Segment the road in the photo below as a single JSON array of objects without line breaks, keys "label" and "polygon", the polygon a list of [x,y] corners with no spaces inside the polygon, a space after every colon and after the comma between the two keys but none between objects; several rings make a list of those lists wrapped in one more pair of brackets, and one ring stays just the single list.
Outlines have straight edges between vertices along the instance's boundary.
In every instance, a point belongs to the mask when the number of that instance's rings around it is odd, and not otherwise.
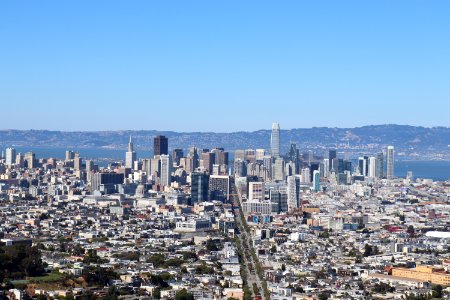
[{"label": "road", "polygon": [[[242,249],[242,258],[246,269],[247,279],[248,286],[252,293],[252,298],[255,299],[258,295],[261,299],[266,300],[264,293],[263,285],[261,280],[257,274],[257,266],[258,262],[255,261],[251,253],[255,251],[251,242],[251,237],[245,229],[244,225],[242,221],[240,210],[240,199],[234,193],[232,197],[232,201],[234,208],[234,212],[235,220],[237,227],[239,231],[237,235],[241,245]],[[255,296],[253,289],[253,284],[256,284],[259,292]],[[249,263],[252,266],[249,269]]]}]

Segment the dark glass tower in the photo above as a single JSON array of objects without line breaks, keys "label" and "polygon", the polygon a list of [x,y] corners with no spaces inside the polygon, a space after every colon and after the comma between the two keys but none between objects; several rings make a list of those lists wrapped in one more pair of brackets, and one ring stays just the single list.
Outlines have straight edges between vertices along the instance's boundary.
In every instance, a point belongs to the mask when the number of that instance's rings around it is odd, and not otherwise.
[{"label": "dark glass tower", "polygon": [[168,138],[164,136],[156,136],[154,139],[154,155],[168,155]]}]

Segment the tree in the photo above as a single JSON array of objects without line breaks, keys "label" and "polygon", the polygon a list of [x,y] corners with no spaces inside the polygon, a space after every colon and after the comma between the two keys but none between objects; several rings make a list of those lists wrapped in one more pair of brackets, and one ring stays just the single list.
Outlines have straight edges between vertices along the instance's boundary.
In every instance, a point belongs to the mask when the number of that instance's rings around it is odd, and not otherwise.
[{"label": "tree", "polygon": [[110,286],[108,290],[108,292],[104,298],[102,299],[107,300],[117,300],[118,298],[118,294],[117,290],[115,286]]},{"label": "tree", "polygon": [[216,244],[213,240],[211,240],[211,239],[207,241],[206,246],[207,251],[217,251],[219,250]]},{"label": "tree", "polygon": [[77,256],[81,256],[85,254],[85,250],[81,245],[77,244],[73,249],[72,251],[73,255]]},{"label": "tree", "polygon": [[276,253],[277,251],[276,245],[272,245],[271,249],[271,253]]},{"label": "tree", "polygon": [[409,225],[407,229],[407,233],[411,236],[414,236],[415,232],[414,226],[410,225]]},{"label": "tree", "polygon": [[443,287],[440,285],[435,285],[434,287],[433,285],[432,292],[432,296],[435,298],[442,298],[443,296]]},{"label": "tree", "polygon": [[194,298],[193,294],[189,293],[186,289],[183,289],[179,291],[175,294],[175,300],[194,300]]}]

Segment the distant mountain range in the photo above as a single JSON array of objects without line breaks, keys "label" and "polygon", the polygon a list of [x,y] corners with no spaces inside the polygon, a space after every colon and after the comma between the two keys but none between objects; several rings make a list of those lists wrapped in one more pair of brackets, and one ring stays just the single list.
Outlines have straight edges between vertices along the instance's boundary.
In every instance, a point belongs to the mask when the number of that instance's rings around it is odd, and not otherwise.
[{"label": "distant mountain range", "polygon": [[[125,149],[130,135],[132,136],[137,150],[151,149],[153,144],[153,137],[157,135],[166,135],[169,139],[169,147],[186,149],[193,146],[205,148],[223,147],[228,150],[252,148],[262,148],[269,149],[271,130],[260,130],[252,132],[215,133],[211,132],[180,132],[147,130],[135,131],[131,130],[115,131],[82,131],[74,132],[39,130],[0,130],[0,146],[4,148],[10,146],[19,147],[68,148],[66,149],[93,148]],[[450,151],[450,127],[436,127],[430,128],[400,125],[378,125],[353,128],[336,128],[318,127],[281,130],[281,136],[282,150],[287,152],[290,142],[295,142],[300,149],[335,148],[368,148],[379,149],[388,145],[393,145],[400,150],[421,152],[426,151],[435,152]]]}]

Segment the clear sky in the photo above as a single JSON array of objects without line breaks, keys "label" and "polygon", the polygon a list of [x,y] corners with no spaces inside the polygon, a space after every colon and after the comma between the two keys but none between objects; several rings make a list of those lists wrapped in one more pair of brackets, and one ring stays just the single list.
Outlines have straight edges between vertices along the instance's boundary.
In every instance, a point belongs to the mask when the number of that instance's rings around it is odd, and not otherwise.
[{"label": "clear sky", "polygon": [[401,1],[397,0],[375,1],[241,1],[168,1],[115,1],[111,0],[39,1],[1,0],[0,5],[0,128],[72,130],[147,129],[187,131],[226,131],[270,129],[272,121],[279,121],[283,129],[319,126],[347,127],[391,123],[430,126],[450,126],[450,1]]}]

